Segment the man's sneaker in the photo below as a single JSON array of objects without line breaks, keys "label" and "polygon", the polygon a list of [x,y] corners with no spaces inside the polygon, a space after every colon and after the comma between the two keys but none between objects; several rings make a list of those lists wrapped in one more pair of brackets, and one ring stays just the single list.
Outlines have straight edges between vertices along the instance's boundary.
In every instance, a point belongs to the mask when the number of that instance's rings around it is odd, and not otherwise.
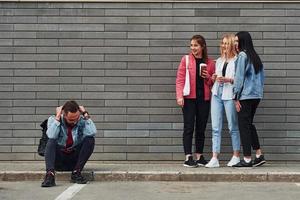
[{"label": "man's sneaker", "polygon": [[240,162],[240,158],[235,156],[232,156],[231,160],[229,161],[227,165],[228,167],[232,167],[234,165],[238,164]]},{"label": "man's sneaker", "polygon": [[251,160],[248,164],[245,160],[241,160],[240,162],[232,166],[233,167],[241,168],[242,167],[252,167],[253,165]]},{"label": "man's sneaker", "polygon": [[82,172],[72,172],[71,177],[71,181],[69,182],[80,184],[86,184],[87,182],[86,178],[83,177],[81,173]]},{"label": "man's sneaker", "polygon": [[56,185],[55,180],[55,173],[51,171],[48,171],[45,176],[43,183],[42,181],[41,187],[51,187]]},{"label": "man's sneaker", "polygon": [[266,161],[263,155],[260,155],[259,158],[255,158],[254,163],[253,161],[253,166],[256,167],[263,165],[265,162],[266,164]]},{"label": "man's sneaker", "polygon": [[212,157],[210,161],[209,160],[208,164],[205,165],[206,168],[215,168],[220,167],[219,162],[217,158]]},{"label": "man's sneaker", "polygon": [[200,166],[204,166],[208,163],[205,159],[203,155],[201,155],[200,159],[196,160],[197,165]]},{"label": "man's sneaker", "polygon": [[192,156],[189,156],[187,161],[184,162],[183,166],[193,168],[198,167],[197,163],[194,161]]}]

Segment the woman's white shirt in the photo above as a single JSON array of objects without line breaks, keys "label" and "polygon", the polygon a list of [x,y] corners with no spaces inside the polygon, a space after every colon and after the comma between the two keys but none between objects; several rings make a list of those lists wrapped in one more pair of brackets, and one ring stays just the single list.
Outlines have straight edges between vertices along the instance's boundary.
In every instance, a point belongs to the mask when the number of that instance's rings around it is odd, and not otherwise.
[{"label": "woman's white shirt", "polygon": [[[225,83],[223,83],[223,88],[221,100],[232,100],[233,98],[233,84],[229,82]],[[225,76],[227,78],[235,79],[234,78],[235,72],[235,61],[237,57],[235,56],[234,58],[227,60],[228,64],[227,65]],[[222,76],[222,71],[224,64],[226,60],[220,57],[220,58],[217,59],[216,64],[216,69],[215,74],[216,72],[217,76]],[[216,81],[215,82],[212,88],[212,95],[218,95],[218,89],[220,84]]]}]

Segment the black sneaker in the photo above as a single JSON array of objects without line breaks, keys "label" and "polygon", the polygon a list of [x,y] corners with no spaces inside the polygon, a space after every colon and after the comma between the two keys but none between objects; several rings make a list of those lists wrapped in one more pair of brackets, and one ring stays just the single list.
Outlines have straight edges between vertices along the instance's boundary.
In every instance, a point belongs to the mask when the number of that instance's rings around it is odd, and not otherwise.
[{"label": "black sneaker", "polygon": [[43,183],[42,181],[41,187],[51,187],[56,185],[55,180],[55,173],[51,171],[48,171],[45,176]]},{"label": "black sneaker", "polygon": [[81,172],[72,172],[71,177],[71,181],[69,182],[80,184],[86,184],[87,182],[86,178],[84,178],[81,174]]},{"label": "black sneaker", "polygon": [[244,167],[252,167],[253,165],[251,160],[248,164],[245,160],[241,160],[240,162],[235,165],[231,166],[234,167],[239,167],[237,168]]},{"label": "black sneaker", "polygon": [[184,162],[183,166],[193,168],[198,167],[197,163],[194,161],[192,156],[189,156],[187,161]]},{"label": "black sneaker", "polygon": [[263,165],[265,162],[266,164],[266,161],[263,155],[260,155],[259,158],[255,158],[254,163],[253,161],[253,166],[256,167]]},{"label": "black sneaker", "polygon": [[196,160],[197,165],[200,166],[204,166],[208,163],[205,159],[203,155],[202,154],[199,160]]}]

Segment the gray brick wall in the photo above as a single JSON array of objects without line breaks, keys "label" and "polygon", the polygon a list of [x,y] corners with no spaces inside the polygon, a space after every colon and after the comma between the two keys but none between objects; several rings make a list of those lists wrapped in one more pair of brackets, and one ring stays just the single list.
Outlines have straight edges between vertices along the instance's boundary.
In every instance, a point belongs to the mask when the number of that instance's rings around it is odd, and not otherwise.
[{"label": "gray brick wall", "polygon": [[[218,45],[223,33],[244,30],[251,32],[256,48],[263,60],[266,71],[265,97],[259,107],[255,120],[260,136],[261,143],[268,160],[293,161],[300,161],[300,89],[299,85],[300,53],[300,3],[218,3],[214,2],[166,3],[162,1],[155,3],[86,3],[0,2],[0,160],[42,160],[35,152],[41,132],[39,125],[41,121],[55,112],[55,107],[60,105],[67,99],[75,99],[87,107],[98,128],[95,151],[92,160],[155,160],[183,160],[182,141],[182,114],[175,101],[175,79],[177,67],[182,55],[188,51],[189,40],[192,35],[200,33],[206,37],[210,56],[217,58],[219,54]],[[222,160],[230,158],[231,146],[228,130],[224,131],[222,143]],[[211,127],[210,122],[207,127],[205,153],[208,158],[211,150]]]}]

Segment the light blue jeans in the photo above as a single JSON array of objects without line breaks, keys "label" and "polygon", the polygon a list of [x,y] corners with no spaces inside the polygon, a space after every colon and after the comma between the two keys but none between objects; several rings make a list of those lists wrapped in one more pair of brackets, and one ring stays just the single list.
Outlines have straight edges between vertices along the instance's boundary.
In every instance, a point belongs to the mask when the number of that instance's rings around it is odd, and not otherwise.
[{"label": "light blue jeans", "polygon": [[233,100],[223,100],[221,99],[223,88],[221,85],[218,89],[218,94],[216,95],[212,95],[211,104],[211,112],[212,134],[212,140],[213,152],[218,153],[220,153],[222,134],[221,136],[223,121],[223,117],[224,107],[228,124],[228,128],[230,132],[233,150],[234,151],[239,151],[240,149],[240,136],[238,126],[238,120],[234,102]]}]

